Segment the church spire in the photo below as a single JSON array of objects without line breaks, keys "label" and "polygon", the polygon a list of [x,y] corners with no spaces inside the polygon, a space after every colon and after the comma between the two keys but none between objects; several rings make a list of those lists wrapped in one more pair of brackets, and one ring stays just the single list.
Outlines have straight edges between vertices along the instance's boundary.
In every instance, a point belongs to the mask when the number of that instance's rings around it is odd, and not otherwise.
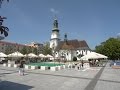
[{"label": "church spire", "polygon": [[67,41],[67,33],[65,33],[64,37],[64,41],[67,45],[68,44]]},{"label": "church spire", "polygon": [[55,18],[53,23],[53,27],[50,41],[50,48],[53,48],[53,44],[55,48],[57,47],[60,40],[59,37],[59,32],[58,25],[58,21],[56,17]]},{"label": "church spire", "polygon": [[53,28],[56,29],[57,28],[58,30],[58,21],[56,15],[55,17],[53,25]]}]

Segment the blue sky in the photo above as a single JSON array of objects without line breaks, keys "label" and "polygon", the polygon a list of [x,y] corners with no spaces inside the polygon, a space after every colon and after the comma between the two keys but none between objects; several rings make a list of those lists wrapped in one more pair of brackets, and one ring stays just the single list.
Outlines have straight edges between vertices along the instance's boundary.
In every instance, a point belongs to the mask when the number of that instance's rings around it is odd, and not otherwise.
[{"label": "blue sky", "polygon": [[64,33],[68,33],[68,39],[86,40],[88,44],[91,49],[94,49],[94,47],[104,41],[110,37],[116,37],[117,34],[120,33],[120,0],[10,0],[10,2],[8,3],[4,2],[1,9],[0,10],[0,14],[1,16],[5,16],[8,18],[4,21],[4,25],[5,25],[10,28],[9,35],[5,40],[24,44],[28,43],[33,42],[33,41],[42,43],[50,40],[51,31],[52,31],[54,17],[54,13],[56,13],[58,19],[61,38],[62,40],[64,37]]}]

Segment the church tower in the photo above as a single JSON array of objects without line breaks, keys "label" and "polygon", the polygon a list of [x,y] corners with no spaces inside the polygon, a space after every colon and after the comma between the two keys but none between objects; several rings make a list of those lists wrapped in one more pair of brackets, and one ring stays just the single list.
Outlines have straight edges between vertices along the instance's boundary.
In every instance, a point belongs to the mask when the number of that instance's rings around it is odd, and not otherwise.
[{"label": "church tower", "polygon": [[53,25],[53,27],[50,41],[50,48],[55,49],[57,47],[60,40],[59,37],[60,36],[59,33],[58,24],[58,20],[55,18]]}]

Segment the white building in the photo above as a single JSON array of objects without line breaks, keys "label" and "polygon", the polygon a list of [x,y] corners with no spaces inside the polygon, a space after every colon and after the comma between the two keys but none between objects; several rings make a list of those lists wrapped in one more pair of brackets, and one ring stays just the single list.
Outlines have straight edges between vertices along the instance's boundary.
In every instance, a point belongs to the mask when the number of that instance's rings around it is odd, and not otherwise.
[{"label": "white building", "polygon": [[65,34],[64,39],[63,41],[60,41],[59,34],[58,23],[57,19],[55,19],[53,24],[53,28],[50,41],[50,48],[54,49],[53,50],[53,51],[55,58],[62,58],[68,61],[69,60],[73,60],[73,57],[76,57],[78,61],[79,59],[80,61],[80,57],[87,54],[88,53],[92,52],[91,51],[85,40],[80,41],[76,39],[74,40],[68,40],[67,38],[67,34]]},{"label": "white building", "polygon": [[59,38],[60,34],[59,36],[58,22],[57,19],[55,19],[53,24],[53,28],[50,41],[50,48],[54,48],[55,49],[57,47],[60,40]]},{"label": "white building", "polygon": [[77,60],[80,60],[80,57],[87,54],[91,52],[91,51],[86,42],[87,41],[82,40],[84,41],[72,40],[67,40],[67,42],[65,41],[60,41],[58,46],[57,47],[55,51],[56,51],[55,57],[67,59],[65,60],[69,61],[67,60],[72,60],[74,56],[75,58],[76,56]]}]

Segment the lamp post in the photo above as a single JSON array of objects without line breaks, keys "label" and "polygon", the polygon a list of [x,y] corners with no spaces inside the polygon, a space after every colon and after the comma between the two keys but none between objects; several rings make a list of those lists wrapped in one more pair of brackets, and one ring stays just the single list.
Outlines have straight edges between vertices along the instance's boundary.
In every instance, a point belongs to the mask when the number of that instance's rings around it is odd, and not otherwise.
[{"label": "lamp post", "polygon": [[52,49],[53,55],[54,63],[55,65],[55,44],[53,44]]}]

